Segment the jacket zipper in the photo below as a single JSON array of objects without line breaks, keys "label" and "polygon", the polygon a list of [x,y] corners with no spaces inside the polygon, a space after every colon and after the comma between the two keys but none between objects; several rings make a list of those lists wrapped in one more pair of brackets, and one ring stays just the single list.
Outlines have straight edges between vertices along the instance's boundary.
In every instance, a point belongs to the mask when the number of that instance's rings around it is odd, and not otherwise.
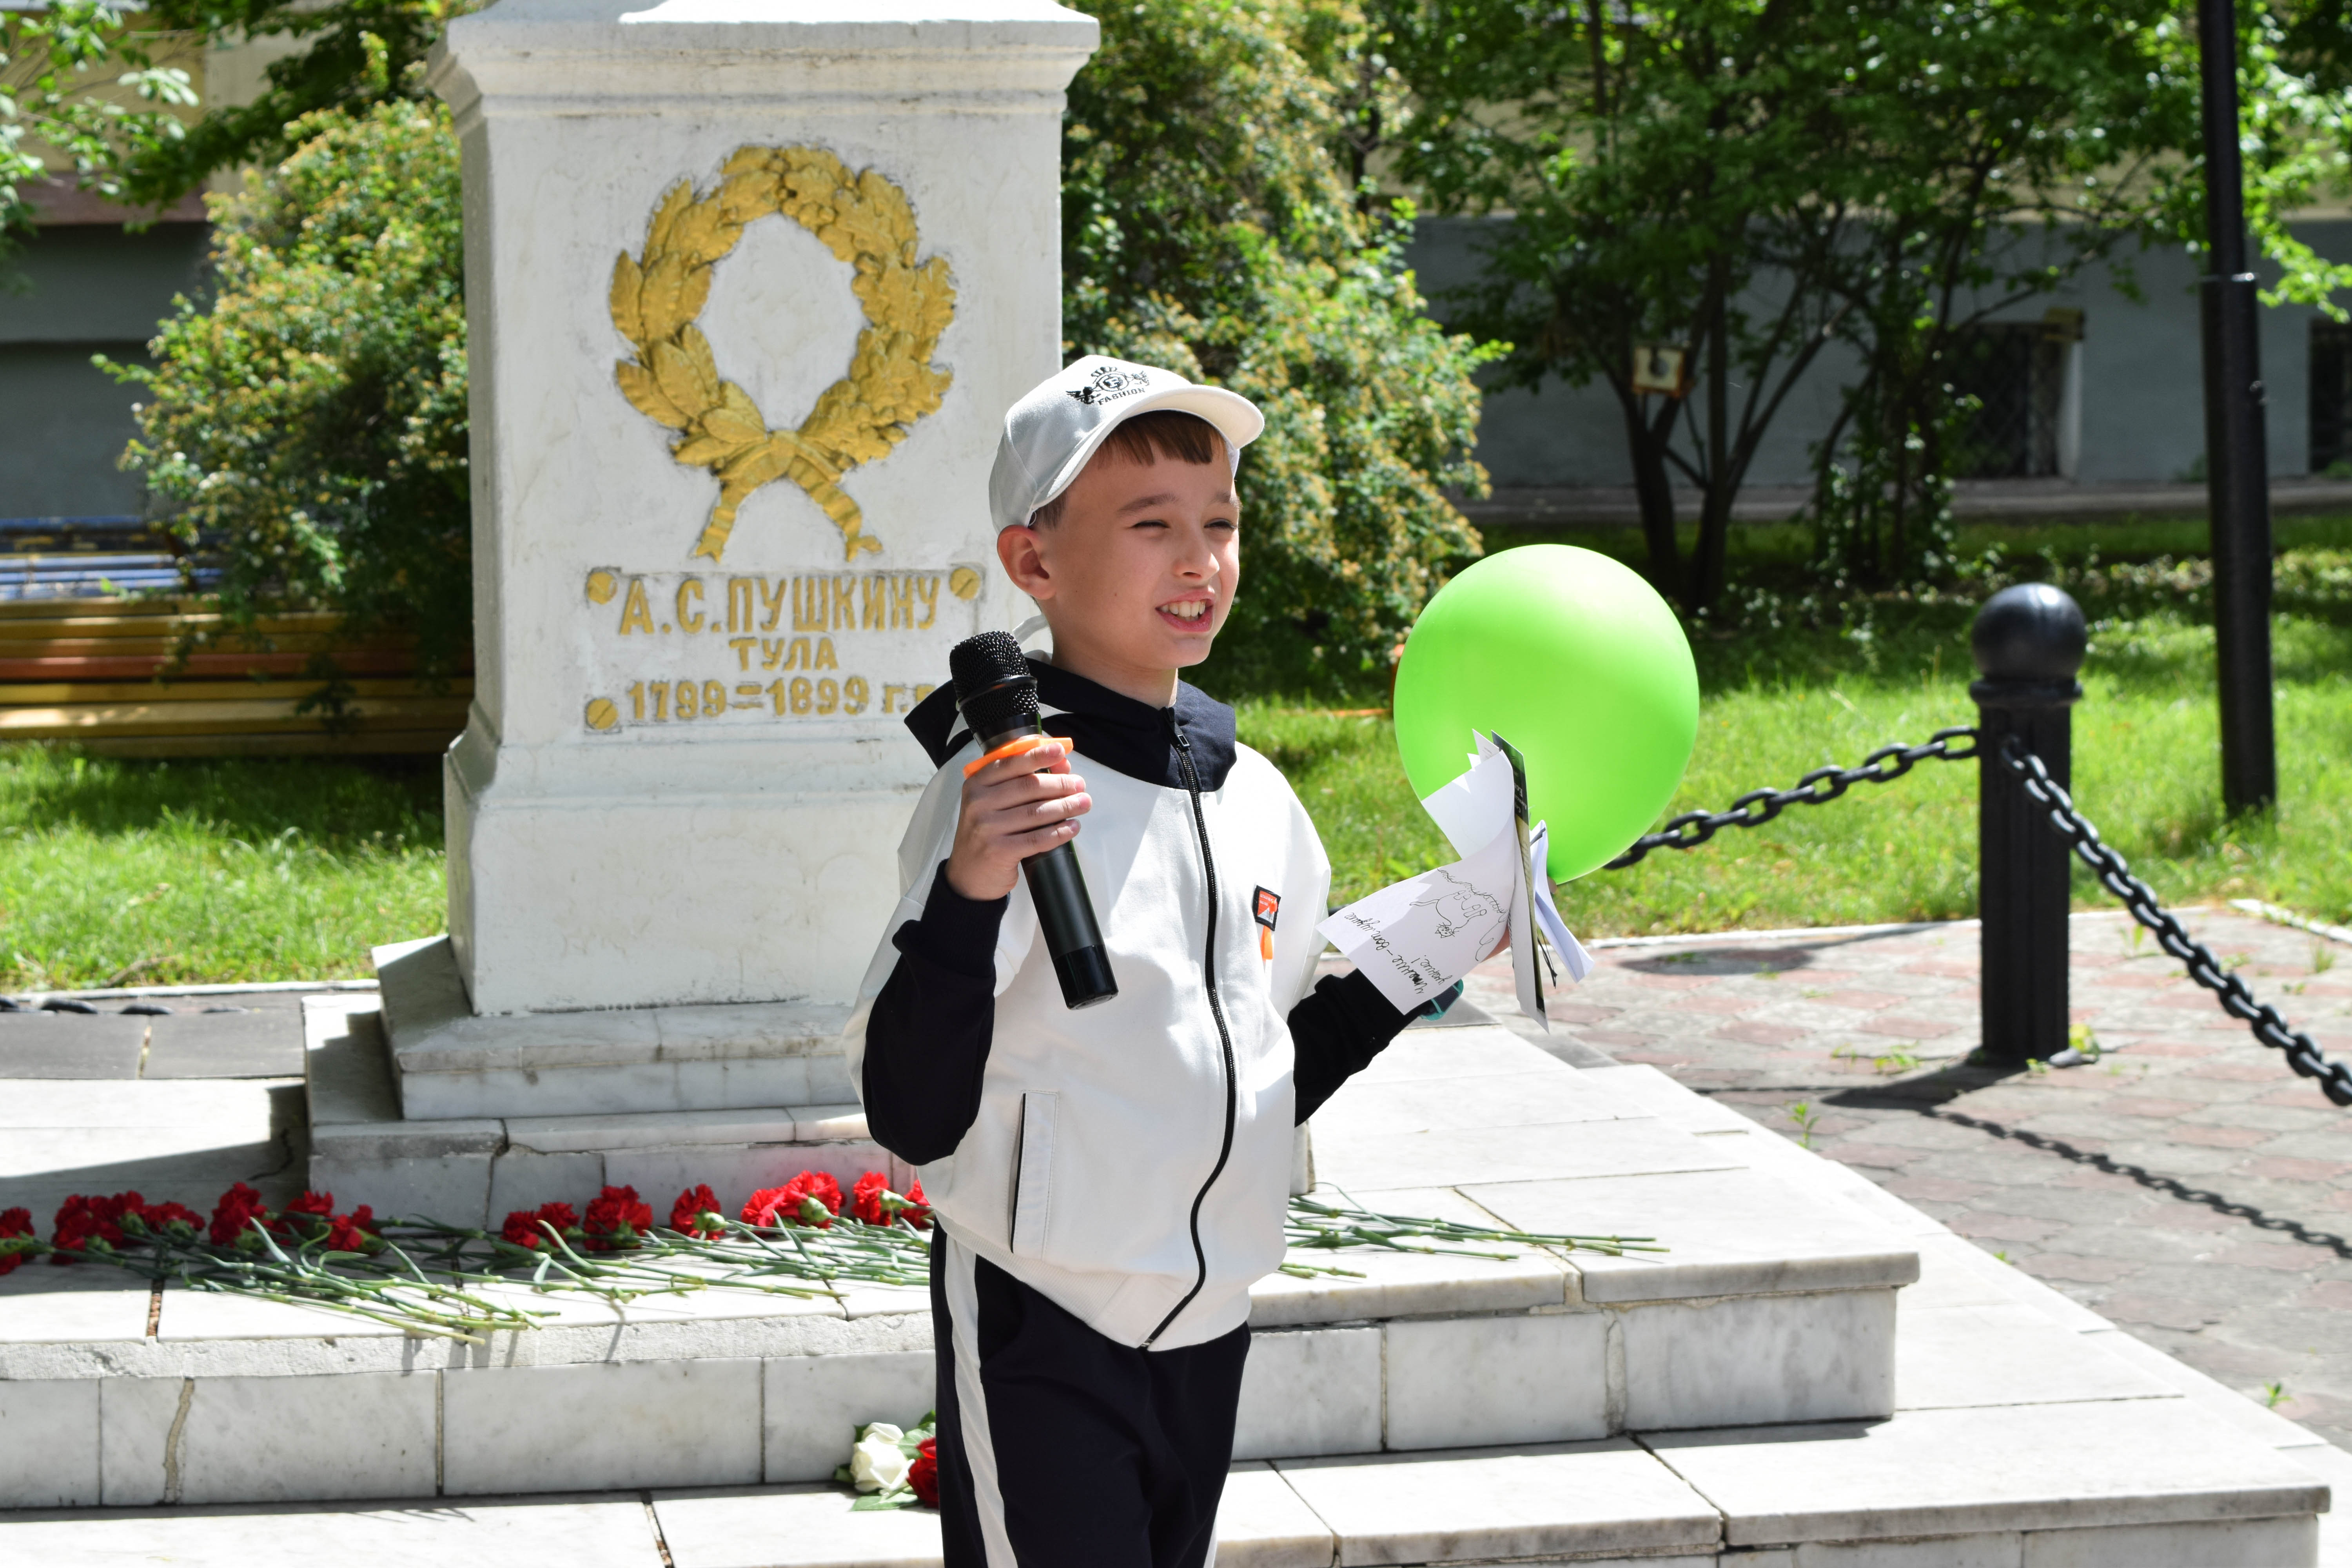
[{"label": "jacket zipper", "polygon": [[1229,1161],[1234,1135],[1237,1109],[1237,1077],[1233,1043],[1218,992],[1214,957],[1219,895],[1215,869],[1190,742],[1172,707],[1167,710],[1170,730],[1187,787],[1203,861],[1208,900],[1203,973],[1207,1000],[1221,1039],[1224,1080],[1223,1139],[1214,1167],[1195,1195],[1190,1214],[1190,1233],[1196,1261],[1196,1279],[1192,1288],[1142,1342],[1148,1350],[1205,1287],[1206,1263],[1200,1226],[1201,1207]]}]

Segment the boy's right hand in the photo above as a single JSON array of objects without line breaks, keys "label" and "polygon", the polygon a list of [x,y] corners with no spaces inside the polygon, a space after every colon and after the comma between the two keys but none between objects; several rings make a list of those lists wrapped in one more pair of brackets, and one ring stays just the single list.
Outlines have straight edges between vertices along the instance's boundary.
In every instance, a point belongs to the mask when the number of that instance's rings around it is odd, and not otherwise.
[{"label": "boy's right hand", "polygon": [[1009,895],[1017,880],[1023,860],[1073,839],[1079,828],[1076,819],[1091,808],[1081,777],[1061,769],[1069,754],[1067,742],[1051,741],[1025,752],[987,763],[964,780],[957,827],[947,866],[948,883],[964,899],[988,902]]}]

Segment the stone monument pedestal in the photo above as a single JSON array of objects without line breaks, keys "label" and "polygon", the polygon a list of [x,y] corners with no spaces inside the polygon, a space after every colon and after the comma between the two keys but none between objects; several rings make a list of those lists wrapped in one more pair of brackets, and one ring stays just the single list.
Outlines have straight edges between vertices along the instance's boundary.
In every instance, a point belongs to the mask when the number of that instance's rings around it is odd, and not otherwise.
[{"label": "stone monument pedestal", "polygon": [[[447,764],[451,952],[470,1013],[484,1016],[731,1004],[847,1002],[898,891],[895,847],[929,765],[901,725],[960,639],[1024,613],[994,563],[985,486],[1005,407],[1059,364],[1059,117],[1064,86],[1095,45],[1093,20],[1040,0],[802,4],[731,0],[506,0],[452,24],[431,70],[464,142],[476,566],[477,700]],[[601,1038],[657,1040],[660,1030],[620,1026]],[[705,1014],[675,1028],[723,1029]]]},{"label": "stone monument pedestal", "polygon": [[310,1056],[311,1186],[362,1194],[383,1212],[421,1212],[458,1224],[495,1225],[505,1213],[557,1200],[578,1205],[606,1183],[633,1185],[659,1205],[693,1184],[710,1183],[730,1209],[755,1189],[780,1184],[803,1169],[825,1170],[846,1186],[867,1170],[887,1170],[901,1192],[913,1173],[871,1142],[837,1044],[846,1005],[798,1003],[704,1005],[484,1017],[470,1011],[449,940],[440,937],[375,949],[381,1008]]},{"label": "stone monument pedestal", "polygon": [[313,1176],[390,1202],[407,1192],[450,1218],[593,1194],[592,1166],[665,1204],[677,1187],[646,1150],[692,1149],[699,1179],[772,1185],[834,1146],[854,1107],[836,1038],[899,885],[895,848],[929,765],[901,725],[961,638],[1024,613],[995,566],[985,488],[1004,408],[1059,365],[1059,119],[1064,87],[1096,44],[1095,22],[1042,0],[761,4],[759,0],[505,0],[452,24],[431,68],[464,145],[475,536],[476,700],[447,761],[448,935],[379,950],[382,1059],[325,1064],[350,1092],[314,1154]]}]

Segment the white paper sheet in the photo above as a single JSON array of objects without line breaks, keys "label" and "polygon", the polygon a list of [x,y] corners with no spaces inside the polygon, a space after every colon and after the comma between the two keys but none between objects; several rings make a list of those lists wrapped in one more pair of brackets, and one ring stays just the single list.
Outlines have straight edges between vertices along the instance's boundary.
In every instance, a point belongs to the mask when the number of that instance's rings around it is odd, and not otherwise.
[{"label": "white paper sheet", "polygon": [[1318,929],[1367,975],[1392,1005],[1408,1011],[1426,1004],[1462,978],[1507,936],[1520,1011],[1549,1029],[1541,992],[1548,965],[1536,945],[1539,937],[1571,981],[1581,981],[1592,963],[1558,912],[1545,869],[1549,834],[1541,822],[1528,827],[1527,857],[1520,858],[1516,780],[1509,757],[1488,737],[1481,735],[1469,770],[1423,802],[1462,859],[1382,889],[1335,913]]},{"label": "white paper sheet", "polygon": [[1580,983],[1592,971],[1592,960],[1566,925],[1555,904],[1550,881],[1544,870],[1548,858],[1548,827],[1538,821],[1530,836],[1530,860],[1535,895],[1535,913],[1545,937],[1572,982]]},{"label": "white paper sheet", "polygon": [[1517,858],[1516,836],[1507,827],[1475,855],[1385,888],[1334,914],[1318,929],[1364,973],[1392,1005],[1409,1012],[1432,1001],[1486,958],[1510,930],[1514,896],[1524,896],[1514,868]]},{"label": "white paper sheet", "polygon": [[1515,803],[1514,776],[1507,758],[1482,736],[1483,752],[1471,753],[1472,768],[1423,799],[1424,808],[1447,837],[1457,855],[1466,857],[1486,847],[1499,829],[1509,825]]}]

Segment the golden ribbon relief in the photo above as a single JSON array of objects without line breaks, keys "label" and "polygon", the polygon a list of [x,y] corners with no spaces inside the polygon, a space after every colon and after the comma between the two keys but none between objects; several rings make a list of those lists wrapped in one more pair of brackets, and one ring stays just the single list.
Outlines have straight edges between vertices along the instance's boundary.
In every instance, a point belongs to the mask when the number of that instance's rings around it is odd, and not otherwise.
[{"label": "golden ribbon relief", "polygon": [[[815,147],[746,147],[728,158],[716,190],[698,199],[689,180],[672,187],[653,215],[642,255],[617,257],[610,291],[611,318],[636,354],[616,364],[617,384],[639,412],[680,434],[671,449],[677,462],[709,468],[719,482],[719,497],[691,553],[719,562],[741,503],[761,486],[782,478],[797,484],[841,529],[846,563],[881,545],[864,527],[860,508],[837,487],[847,469],[887,455],[916,420],[938,409],[952,373],[929,363],[956,303],[943,257],[917,263],[917,226],[905,192],[870,168],[853,177],[836,156]],[[748,392],[719,376],[711,346],[696,323],[709,296],[712,265],[730,253],[746,226],[776,213],[798,222],[856,273],[851,285],[866,318],[848,373],[821,394],[813,411],[794,428],[772,428]]]}]

